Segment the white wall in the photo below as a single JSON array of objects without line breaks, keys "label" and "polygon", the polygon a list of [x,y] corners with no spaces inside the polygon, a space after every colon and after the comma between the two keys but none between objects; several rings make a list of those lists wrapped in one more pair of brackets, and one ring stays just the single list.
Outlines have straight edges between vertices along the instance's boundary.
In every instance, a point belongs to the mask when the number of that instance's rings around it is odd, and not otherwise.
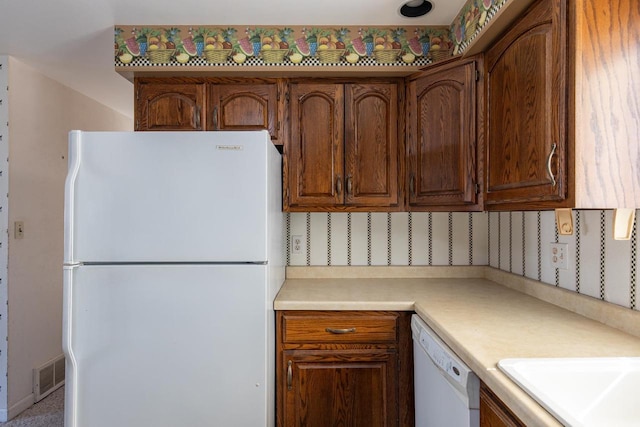
[{"label": "white wall", "polygon": [[8,72],[9,60],[8,56],[0,56],[0,420],[6,419],[6,415],[3,416],[2,410],[6,410],[7,404],[7,382],[6,371],[8,354],[7,349],[8,343],[5,338],[8,334],[7,329],[8,307],[6,303],[8,298],[7,289],[8,280],[7,276],[8,254],[8,176],[9,134],[8,123],[9,119],[8,104],[8,92],[9,76]]},{"label": "white wall", "polygon": [[[287,239],[299,234],[305,240],[300,254],[291,253],[290,244],[287,250],[287,265],[293,265],[487,265],[540,281],[541,285],[557,286],[638,311],[640,304],[636,303],[638,252],[636,223],[631,241],[616,241],[612,239],[612,210],[581,210],[574,212],[574,235],[556,237],[555,216],[554,211],[468,213],[292,213],[287,216]],[[551,265],[549,243],[557,241],[567,243],[569,250],[569,265],[567,270],[558,270]]]},{"label": "white wall", "polygon": [[[6,408],[9,419],[33,403],[32,386],[32,369],[61,354],[63,227],[64,182],[67,170],[67,146],[68,132],[72,129],[95,130],[133,130],[132,120],[79,93],[44,76],[15,58],[9,57],[9,147],[9,188],[8,323],[8,378]],[[15,221],[24,221],[24,239],[14,239],[13,226]],[[0,170],[4,158],[0,153]]]}]

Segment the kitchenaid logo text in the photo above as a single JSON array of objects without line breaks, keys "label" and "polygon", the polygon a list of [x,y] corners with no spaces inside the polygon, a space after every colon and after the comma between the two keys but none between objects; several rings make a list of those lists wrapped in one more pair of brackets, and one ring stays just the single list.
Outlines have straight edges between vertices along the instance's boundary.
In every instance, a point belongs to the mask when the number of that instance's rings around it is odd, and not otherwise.
[{"label": "kitchenaid logo text", "polygon": [[217,144],[216,149],[221,150],[231,150],[236,151],[243,150],[243,146],[241,145],[218,145]]}]

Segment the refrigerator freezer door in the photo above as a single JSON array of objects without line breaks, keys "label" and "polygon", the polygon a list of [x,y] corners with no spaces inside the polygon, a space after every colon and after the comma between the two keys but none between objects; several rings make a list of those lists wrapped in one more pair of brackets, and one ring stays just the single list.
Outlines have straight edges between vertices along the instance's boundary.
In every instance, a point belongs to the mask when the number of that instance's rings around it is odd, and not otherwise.
[{"label": "refrigerator freezer door", "polygon": [[273,332],[267,326],[274,314],[266,300],[266,265],[236,266],[178,265],[162,266],[125,265],[65,267],[65,308],[63,340],[67,363],[65,427],[218,426],[255,427],[273,426],[274,356],[267,349],[267,342],[274,341]]},{"label": "refrigerator freezer door", "polygon": [[91,132],[71,131],[70,136],[69,170],[65,191],[65,263],[176,262],[263,262],[267,260],[267,217],[282,218],[281,208],[280,157],[266,131],[244,132]]}]

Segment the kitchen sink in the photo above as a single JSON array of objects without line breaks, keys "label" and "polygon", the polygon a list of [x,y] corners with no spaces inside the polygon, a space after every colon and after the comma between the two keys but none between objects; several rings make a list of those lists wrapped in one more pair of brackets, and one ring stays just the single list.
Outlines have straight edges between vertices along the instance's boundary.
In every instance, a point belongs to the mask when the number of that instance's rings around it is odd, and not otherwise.
[{"label": "kitchen sink", "polygon": [[502,359],[497,366],[509,377],[566,426],[640,426],[640,357],[618,357],[616,358],[524,358]]}]

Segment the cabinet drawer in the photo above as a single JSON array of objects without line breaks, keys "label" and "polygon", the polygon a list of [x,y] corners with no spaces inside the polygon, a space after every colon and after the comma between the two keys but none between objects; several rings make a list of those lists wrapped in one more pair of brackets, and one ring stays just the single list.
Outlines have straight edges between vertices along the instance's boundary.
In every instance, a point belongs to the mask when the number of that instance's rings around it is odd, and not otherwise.
[{"label": "cabinet drawer", "polygon": [[360,342],[373,343],[395,343],[397,338],[397,314],[375,314],[363,312],[328,312],[321,314],[315,311],[313,313],[297,312],[288,312],[283,315],[282,329],[283,343],[356,343]]}]

